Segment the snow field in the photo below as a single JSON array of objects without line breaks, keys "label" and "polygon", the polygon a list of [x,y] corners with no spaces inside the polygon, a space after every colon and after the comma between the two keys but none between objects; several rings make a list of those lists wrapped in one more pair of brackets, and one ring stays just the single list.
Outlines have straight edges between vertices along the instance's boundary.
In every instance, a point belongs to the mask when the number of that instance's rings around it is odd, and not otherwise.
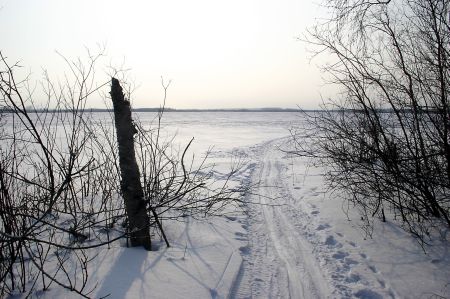
[{"label": "snow field", "polygon": [[[436,241],[426,248],[426,255],[417,241],[390,221],[386,223],[376,222],[373,238],[367,238],[361,229],[360,217],[334,194],[326,192],[322,175],[324,169],[311,167],[308,160],[291,156],[280,150],[288,143],[287,129],[297,116],[293,114],[257,114],[222,116],[214,123],[214,116],[201,114],[175,115],[179,118],[186,117],[179,135],[187,140],[186,134],[196,135],[195,152],[205,150],[212,144],[217,145],[210,152],[210,162],[216,164],[214,178],[224,179],[232,161],[240,160],[242,166],[233,179],[233,185],[250,185],[255,187],[242,198],[247,203],[226,209],[223,216],[206,219],[183,218],[183,221],[163,223],[172,247],[167,248],[162,240],[154,239],[157,251],[148,252],[140,248],[125,248],[124,242],[112,244],[111,248],[92,249],[91,256],[97,256],[90,265],[89,288],[96,287],[91,296],[97,298],[109,295],[108,298],[364,298],[368,299],[389,298],[450,298],[450,249],[447,234],[447,242]],[[77,298],[79,296],[53,285],[49,291],[34,293],[35,298]],[[271,120],[269,126],[265,121],[269,116]]]}]

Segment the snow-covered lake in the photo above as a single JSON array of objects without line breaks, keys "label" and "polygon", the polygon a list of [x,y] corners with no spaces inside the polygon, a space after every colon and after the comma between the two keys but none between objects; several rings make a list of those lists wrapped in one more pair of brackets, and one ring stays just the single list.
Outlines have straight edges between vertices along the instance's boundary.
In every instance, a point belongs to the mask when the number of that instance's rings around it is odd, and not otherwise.
[{"label": "snow-covered lake", "polygon": [[[177,140],[181,143],[185,143],[194,137],[193,148],[198,152],[205,151],[211,146],[218,150],[230,150],[237,147],[246,147],[277,138],[284,137],[289,135],[289,130],[293,125],[297,125],[302,121],[302,117],[300,113],[290,112],[165,112],[162,119],[162,128],[167,132],[168,136],[177,135]],[[134,113],[134,117],[139,119],[142,123],[150,127],[156,126],[156,113],[144,112]]]},{"label": "snow-covered lake", "polygon": [[[308,160],[287,155],[279,149],[287,146],[290,128],[303,122],[300,114],[279,112],[165,112],[161,128],[167,138],[177,133],[175,144],[183,147],[192,137],[196,138],[190,151],[200,156],[211,147],[210,162],[217,163],[222,171],[232,161],[231,156],[236,152],[245,157],[243,168],[234,179],[238,183],[246,183],[255,185],[253,192],[245,196],[240,209],[230,210],[225,216],[197,220],[187,217],[185,222],[165,223],[171,247],[167,249],[162,242],[158,251],[148,252],[140,248],[126,248],[119,241],[108,248],[96,249],[97,258],[91,263],[90,286],[97,286],[91,296],[100,297],[110,294],[110,298],[365,298],[369,299],[388,298],[431,298],[450,297],[450,251],[448,243],[435,241],[424,253],[418,242],[392,222],[376,223],[373,238],[366,237],[359,226],[361,222],[358,215],[333,194],[326,193],[322,175],[323,169],[312,167]],[[148,128],[156,126],[155,113],[136,113],[134,117],[139,119]],[[40,296],[78,298],[75,294],[55,287]],[[107,113],[97,113],[95,119],[107,117]]]}]

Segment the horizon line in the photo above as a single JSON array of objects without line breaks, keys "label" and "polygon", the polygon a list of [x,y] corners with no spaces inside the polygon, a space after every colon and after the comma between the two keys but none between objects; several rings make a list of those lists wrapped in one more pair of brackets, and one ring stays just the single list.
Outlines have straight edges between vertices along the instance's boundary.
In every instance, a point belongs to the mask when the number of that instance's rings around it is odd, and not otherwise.
[{"label": "horizon line", "polygon": [[[298,112],[303,109],[297,108],[283,108],[275,107],[253,108],[185,108],[177,109],[179,108],[161,107],[146,107],[142,108],[132,108],[132,111],[139,112],[158,112],[162,111],[167,112]],[[27,107],[28,112],[36,112],[53,111],[69,112],[74,109],[63,109],[47,108]],[[114,110],[111,108],[84,108],[83,111],[98,112],[109,112]],[[4,108],[0,108],[0,112],[11,112],[12,109],[6,107],[2,107]],[[317,109],[313,109],[309,111],[316,110]]]}]

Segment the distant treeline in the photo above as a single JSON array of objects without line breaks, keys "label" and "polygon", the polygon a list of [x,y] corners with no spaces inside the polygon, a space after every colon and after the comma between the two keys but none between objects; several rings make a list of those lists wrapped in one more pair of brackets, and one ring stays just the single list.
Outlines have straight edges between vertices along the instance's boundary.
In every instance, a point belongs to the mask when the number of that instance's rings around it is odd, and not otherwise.
[{"label": "distant treeline", "polygon": [[[164,108],[164,112],[298,112],[321,112],[326,111],[322,109],[280,108],[248,108],[250,109],[242,108],[218,109],[186,109]],[[27,113],[50,112],[66,113],[72,111],[69,109],[49,109],[27,108]],[[328,109],[327,112],[343,112],[364,113],[365,111],[361,109],[344,109]],[[133,108],[132,112],[160,112],[162,108]],[[419,111],[415,111],[418,113],[442,113],[441,109],[432,109],[419,107]],[[112,109],[96,108],[86,108],[85,112],[112,112]],[[389,109],[373,109],[380,113],[391,113],[395,110]],[[0,108],[0,113],[10,113],[14,110],[7,108]],[[405,108],[400,111],[403,113],[414,112],[412,108]]]},{"label": "distant treeline", "polygon": [[[184,109],[164,108],[164,112],[299,112],[299,109],[283,108],[265,108],[245,109],[241,108],[233,109]],[[42,112],[46,111],[49,112],[71,112],[71,109],[43,109],[27,108],[27,113]],[[159,112],[163,108],[132,108],[133,112]],[[96,108],[88,108],[84,111],[91,112],[112,112],[112,109]],[[13,112],[13,110],[6,108],[0,108],[0,112],[7,113]]]}]

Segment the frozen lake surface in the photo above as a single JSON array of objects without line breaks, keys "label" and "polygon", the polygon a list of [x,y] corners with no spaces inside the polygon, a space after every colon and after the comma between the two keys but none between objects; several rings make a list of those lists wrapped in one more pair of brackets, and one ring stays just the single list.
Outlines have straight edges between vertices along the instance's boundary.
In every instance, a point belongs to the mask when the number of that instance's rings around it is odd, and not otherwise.
[{"label": "frozen lake surface", "polygon": [[[186,142],[193,137],[196,139],[193,145],[198,151],[205,151],[211,146],[217,149],[224,150],[230,150],[234,148],[254,145],[259,143],[277,138],[289,136],[289,129],[294,125],[298,125],[302,119],[300,113],[290,112],[165,112],[162,121],[162,128],[168,132],[168,136],[177,135],[177,140]],[[156,124],[156,113],[140,112],[133,116],[148,126],[153,128]]]},{"label": "frozen lake surface", "polygon": [[[426,248],[426,255],[417,241],[390,221],[376,223],[373,238],[366,237],[360,227],[360,218],[340,198],[326,192],[322,175],[325,169],[312,167],[310,161],[287,154],[279,149],[289,149],[289,127],[301,125],[302,119],[299,113],[266,112],[166,112],[162,122],[163,137],[169,139],[176,133],[175,146],[183,147],[194,136],[191,153],[201,157],[210,148],[209,162],[217,164],[216,179],[220,180],[236,157],[242,158],[243,166],[233,179],[235,183],[253,185],[252,192],[242,195],[240,208],[227,210],[223,216],[204,219],[187,218],[184,222],[165,222],[168,237],[172,246],[167,249],[161,240],[159,250],[150,252],[137,248],[125,248],[121,242],[114,243],[110,248],[94,249],[97,257],[91,265],[90,286],[97,286],[91,296],[100,297],[110,294],[109,298],[365,298],[369,299],[388,298],[431,298],[450,297],[450,250],[447,242],[437,241]],[[48,292],[37,294],[38,297],[78,297],[54,285]],[[148,128],[154,128],[156,113],[135,113],[136,117]],[[95,119],[107,117],[107,113],[97,113]]]}]

